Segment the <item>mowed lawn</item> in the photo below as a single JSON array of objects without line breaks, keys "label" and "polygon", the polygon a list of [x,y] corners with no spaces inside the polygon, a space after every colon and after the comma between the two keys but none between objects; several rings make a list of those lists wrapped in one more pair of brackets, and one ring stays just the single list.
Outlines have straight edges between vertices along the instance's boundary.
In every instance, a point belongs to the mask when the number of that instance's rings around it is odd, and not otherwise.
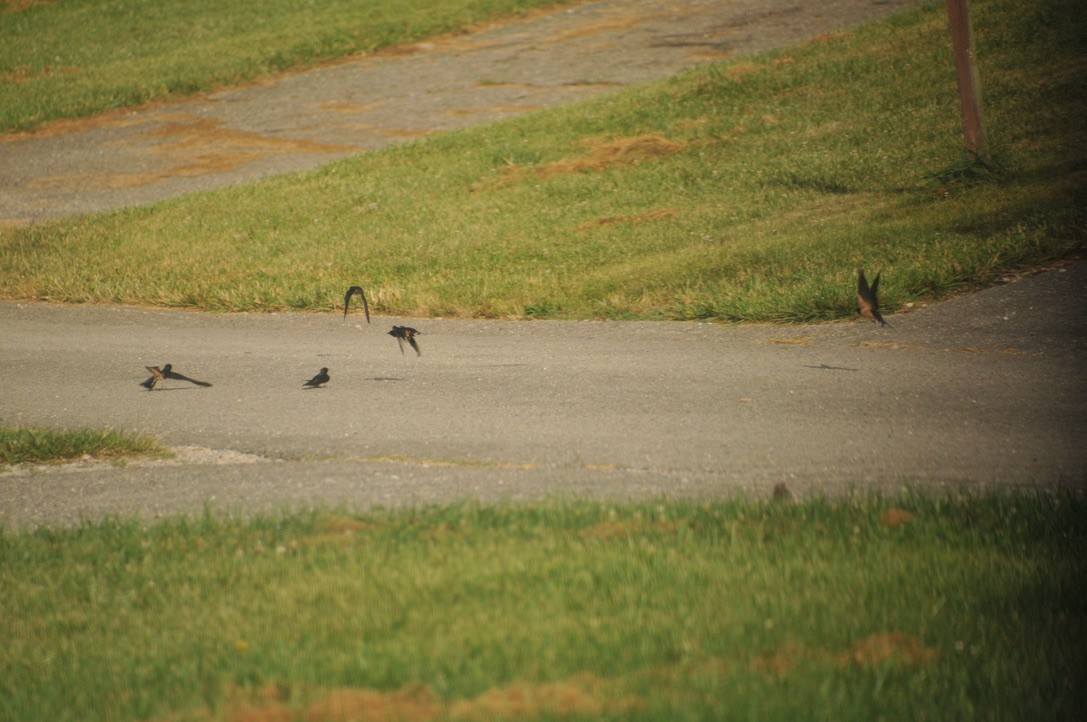
[{"label": "mowed lawn", "polygon": [[1075,720],[1085,713],[1087,509],[1081,493],[926,494],[895,497],[849,496],[834,499],[612,504],[555,500],[530,506],[460,505],[395,512],[323,510],[241,520],[210,516],[154,522],[110,521],[52,530],[0,531],[0,718],[12,721],[139,721],[646,720]]},{"label": "mowed lawn", "polygon": [[376,313],[453,317],[703,319],[722,321],[806,321],[845,318],[853,313],[856,268],[881,271],[883,304],[888,310],[986,284],[1007,270],[1073,254],[1084,248],[1087,66],[1082,44],[1087,8],[1078,0],[976,0],[971,5],[992,155],[986,166],[966,161],[945,8],[936,2],[872,26],[818,38],[780,51],[708,66],[599,99],[354,157],[307,172],[185,197],[148,207],[0,230],[0,297],[71,302],[110,302],[217,310],[332,310],[352,283],[365,286]]}]

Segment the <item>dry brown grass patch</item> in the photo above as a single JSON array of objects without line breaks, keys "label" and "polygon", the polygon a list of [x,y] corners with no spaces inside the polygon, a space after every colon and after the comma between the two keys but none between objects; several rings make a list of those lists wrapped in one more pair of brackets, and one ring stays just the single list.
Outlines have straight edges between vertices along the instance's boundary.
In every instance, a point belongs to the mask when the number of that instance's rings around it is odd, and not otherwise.
[{"label": "dry brown grass patch", "polygon": [[786,675],[798,662],[809,661],[842,667],[851,665],[874,666],[886,663],[897,663],[914,665],[931,663],[937,656],[936,650],[925,646],[914,636],[895,631],[872,634],[859,640],[846,652],[834,652],[823,649],[812,649],[800,646],[789,646],[768,655],[761,655],[753,659],[755,669],[779,676]]},{"label": "dry brown grass patch", "polygon": [[642,706],[642,700],[634,696],[614,697],[605,682],[589,673],[554,682],[536,683],[520,682],[488,690],[473,698],[444,702],[430,686],[420,683],[389,691],[349,688],[338,688],[314,691],[307,702],[292,702],[281,687],[273,685],[256,688],[235,688],[229,691],[223,708],[217,711],[203,710],[183,716],[169,715],[162,722],[173,722],[180,719],[221,720],[228,722],[292,722],[299,719],[308,722],[428,722],[432,720],[530,720],[545,715],[552,717],[605,715]]},{"label": "dry brown grass patch", "polygon": [[619,520],[606,520],[580,530],[579,535],[584,538],[608,539],[609,538],[642,535],[674,536],[678,531],[678,524],[670,520],[661,520],[653,521],[637,518]]},{"label": "dry brown grass patch", "polygon": [[54,0],[3,0],[3,11],[11,13],[19,12],[30,8],[30,7],[53,4]]},{"label": "dry brown grass patch", "polygon": [[29,65],[20,65],[8,71],[0,72],[0,82],[18,84],[38,78],[62,74],[77,74],[83,71],[79,66],[55,66],[47,64],[37,71]]},{"label": "dry brown grass patch", "polygon": [[678,209],[672,208],[659,208],[635,214],[612,216],[595,219],[579,224],[577,228],[580,230],[620,223],[638,224],[650,221],[668,218],[676,217],[679,213]]},{"label": "dry brown grass patch", "polygon": [[724,70],[725,77],[731,80],[737,80],[745,76],[762,70],[762,66],[751,62],[742,62],[731,65]]},{"label": "dry brown grass patch", "polygon": [[928,663],[935,659],[937,654],[935,649],[923,645],[915,637],[896,631],[874,634],[859,640],[854,646],[847,661],[861,665],[869,666],[891,661],[905,662],[911,664]]},{"label": "dry brown grass patch", "polygon": [[635,697],[611,698],[603,680],[589,674],[583,674],[562,681],[546,683],[516,683],[506,687],[489,690],[470,700],[456,701],[449,706],[448,713],[451,718],[466,720],[520,720],[536,718],[542,715],[555,716],[597,716],[638,707],[642,702]]},{"label": "dry brown grass patch", "polygon": [[347,516],[339,515],[333,515],[320,520],[314,533],[300,537],[296,542],[308,546],[325,545],[346,546],[351,544],[356,534],[372,530],[376,528],[374,524]]},{"label": "dry brown grass patch", "polygon": [[595,172],[617,167],[636,165],[644,161],[668,157],[677,153],[686,146],[682,143],[669,139],[659,134],[652,133],[635,136],[616,138],[588,138],[581,143],[588,151],[582,155],[535,166],[529,166],[513,163],[503,166],[500,177],[496,179],[473,184],[471,188],[477,191],[509,184],[517,181],[526,176],[545,178],[555,175],[583,172]]},{"label": "dry brown grass patch", "polygon": [[885,527],[893,529],[911,521],[914,519],[914,515],[908,511],[898,508],[892,508],[885,511],[880,517],[880,521]]}]

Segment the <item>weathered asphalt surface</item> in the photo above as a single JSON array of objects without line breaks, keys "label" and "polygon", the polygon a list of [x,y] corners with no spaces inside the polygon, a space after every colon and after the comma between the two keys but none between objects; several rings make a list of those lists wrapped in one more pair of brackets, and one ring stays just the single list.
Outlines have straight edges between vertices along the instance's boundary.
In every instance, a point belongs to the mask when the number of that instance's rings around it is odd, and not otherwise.
[{"label": "weathered asphalt surface", "polygon": [[666,76],[705,61],[743,55],[880,18],[919,0],[682,0],[598,0],[385,52],[282,77],[269,82],[207,94],[193,99],[107,113],[89,120],[56,123],[37,132],[0,136],[0,224],[19,224],[50,217],[143,204],[189,192],[307,168],[341,157],[438,132],[506,117],[610,91],[629,84]]},{"label": "weathered asphalt surface", "polygon": [[[253,510],[300,504],[405,505],[468,499],[534,499],[554,494],[602,498],[709,497],[765,492],[782,480],[801,495],[865,487],[897,491],[904,485],[927,486],[1083,488],[1087,483],[1087,378],[1084,361],[1087,325],[1077,303],[1087,288],[1087,262],[1079,262],[892,318],[893,329],[860,322],[796,326],[720,326],[692,323],[415,321],[424,355],[402,355],[386,330],[398,319],[376,318],[371,326],[333,314],[206,314],[129,308],[0,303],[0,424],[100,425],[159,434],[167,444],[239,451],[278,461],[209,457],[188,464],[49,466],[0,475],[0,519],[9,524],[67,523],[106,514],[145,515],[200,511],[205,503],[222,510]],[[187,375],[215,383],[207,390],[178,381],[149,393],[137,385],[147,376],[142,366],[170,363]],[[324,365],[331,369],[332,382],[323,389],[303,390],[300,385]]]},{"label": "weathered asphalt surface", "polygon": [[[214,509],[249,511],[303,504],[402,505],[469,499],[534,499],[554,494],[600,498],[713,497],[766,492],[782,480],[798,493],[920,485],[1083,487],[1087,484],[1087,381],[1084,362],[1086,262],[1080,262],[893,318],[891,330],[860,322],[786,327],[675,323],[406,321],[422,330],[423,357],[401,356],[386,330],[399,319],[376,318],[370,327],[332,314],[219,315],[127,308],[0,303],[0,424],[113,427],[159,434],[167,444],[184,447],[180,463],[81,464],[0,470],[0,525],[64,524],[111,514],[152,516]],[[417,46],[410,51],[333,65],[269,83],[0,139],[0,223],[125,206],[301,167],[398,140],[525,111],[672,72],[708,58],[749,52],[884,15],[910,1],[834,0],[798,4],[782,0],[702,1],[604,0]],[[173,381],[150,393],[139,387],[146,365],[166,364],[215,386],[205,389]],[[332,369],[328,388],[303,391],[300,385],[324,365]]]}]

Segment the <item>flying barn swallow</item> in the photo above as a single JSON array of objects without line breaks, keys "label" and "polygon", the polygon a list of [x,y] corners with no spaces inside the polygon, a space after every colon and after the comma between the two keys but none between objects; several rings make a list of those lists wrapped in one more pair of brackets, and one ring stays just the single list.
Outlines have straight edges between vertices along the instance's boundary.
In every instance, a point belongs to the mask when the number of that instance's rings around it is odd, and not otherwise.
[{"label": "flying barn swallow", "polygon": [[883,318],[880,312],[878,302],[878,288],[880,280],[880,273],[877,273],[871,285],[869,285],[862,269],[858,273],[858,285],[857,298],[858,310],[861,315],[879,321],[882,326],[891,326]]},{"label": "flying barn swallow", "polygon": [[345,322],[349,307],[351,297],[356,294],[362,298],[367,323],[370,323],[370,320],[367,300],[363,288],[359,286],[355,285],[348,288],[344,297],[344,322]]},{"label": "flying barn swallow", "polygon": [[161,372],[164,379],[172,379],[176,380],[187,381],[201,387],[211,387],[212,383],[196,380],[172,371],[172,364],[167,363],[162,368]]},{"label": "flying barn swallow", "polygon": [[318,374],[303,384],[303,388],[309,387],[314,388],[318,388],[330,381],[330,377],[328,373],[329,369],[327,367],[323,367]]},{"label": "flying barn swallow", "polygon": [[165,376],[160,368],[156,366],[145,366],[146,370],[151,373],[151,376],[139,385],[141,385],[151,391],[159,380],[164,380]]},{"label": "flying barn swallow", "polygon": [[410,327],[394,325],[392,329],[388,334],[396,338],[400,347],[402,354],[404,353],[403,342],[406,340],[415,351],[417,356],[421,356],[421,351],[415,339],[419,332],[415,329]]}]

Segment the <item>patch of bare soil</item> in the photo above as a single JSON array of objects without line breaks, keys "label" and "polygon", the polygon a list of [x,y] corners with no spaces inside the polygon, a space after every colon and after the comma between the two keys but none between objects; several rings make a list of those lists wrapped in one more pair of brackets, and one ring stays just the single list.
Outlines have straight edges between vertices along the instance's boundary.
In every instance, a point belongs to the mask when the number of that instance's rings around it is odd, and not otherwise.
[{"label": "patch of bare soil", "polygon": [[829,664],[842,667],[852,665],[868,667],[891,663],[914,665],[931,663],[937,656],[936,649],[924,646],[916,637],[896,631],[890,631],[867,636],[857,641],[850,650],[838,651],[798,646],[784,648],[772,654],[755,657],[754,664],[756,669],[780,676],[786,675],[798,662],[805,661]]},{"label": "patch of bare soil", "polygon": [[488,690],[473,698],[448,701],[442,700],[428,685],[418,684],[391,691],[348,688],[338,688],[320,691],[308,703],[293,702],[281,686],[269,685],[257,689],[236,688],[231,691],[223,708],[214,712],[205,710],[183,716],[171,715],[161,722],[172,722],[179,719],[220,720],[227,722],[291,722],[298,719],[308,722],[426,722],[437,719],[473,721],[494,720],[532,720],[540,717],[599,716],[631,709],[641,706],[641,700],[632,696],[614,698],[603,681],[591,675],[585,674],[555,682],[535,683],[521,682]]},{"label": "patch of bare soil", "polygon": [[[617,167],[636,165],[642,162],[671,156],[685,148],[684,144],[667,138],[659,134],[650,134],[613,138],[592,138],[581,142],[587,151],[580,155],[551,162],[533,165],[511,163],[503,166],[499,177],[473,184],[472,190],[485,190],[511,184],[527,177],[546,178],[554,175],[584,172],[595,172]],[[669,209],[658,217],[674,213],[674,209]]]}]

